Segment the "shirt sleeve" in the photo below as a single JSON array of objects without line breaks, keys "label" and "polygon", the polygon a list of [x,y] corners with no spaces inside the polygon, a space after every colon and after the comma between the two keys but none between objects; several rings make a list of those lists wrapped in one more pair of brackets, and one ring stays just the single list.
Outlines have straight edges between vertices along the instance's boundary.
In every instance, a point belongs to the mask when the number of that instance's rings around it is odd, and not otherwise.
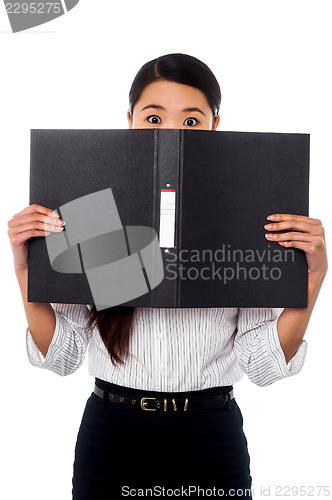
[{"label": "shirt sleeve", "polygon": [[237,326],[237,330],[234,341],[234,348],[240,363],[245,372],[252,382],[260,386],[267,386],[279,380],[299,373],[303,366],[307,349],[307,342],[303,339],[298,349],[292,358],[287,363],[282,349],[279,340],[277,329],[277,321],[283,309],[273,308],[243,308],[239,310]]},{"label": "shirt sleeve", "polygon": [[87,305],[73,304],[50,303],[55,313],[56,324],[54,334],[45,359],[38,348],[28,327],[26,329],[26,344],[28,359],[33,366],[50,370],[62,376],[69,375],[78,369],[82,364],[84,360],[87,348],[91,338],[92,331],[84,326],[87,318],[88,309]]}]

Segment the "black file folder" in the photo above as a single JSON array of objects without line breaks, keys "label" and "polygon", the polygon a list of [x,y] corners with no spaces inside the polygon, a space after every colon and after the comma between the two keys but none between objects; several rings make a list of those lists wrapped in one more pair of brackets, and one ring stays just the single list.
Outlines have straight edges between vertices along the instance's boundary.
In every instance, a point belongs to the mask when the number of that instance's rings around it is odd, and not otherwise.
[{"label": "black file folder", "polygon": [[[125,306],[154,307],[307,307],[307,263],[305,253],[300,249],[284,247],[265,238],[267,215],[283,213],[308,216],[309,194],[309,134],[212,131],[176,129],[93,130],[31,130],[30,202],[55,210],[69,201],[111,187],[123,226],[147,226],[154,229],[158,235],[165,275],[159,285],[139,297],[121,304]],[[28,300],[32,302],[50,302],[94,304],[85,273],[58,273],[51,266],[44,237],[34,237],[29,240],[28,267]]]}]

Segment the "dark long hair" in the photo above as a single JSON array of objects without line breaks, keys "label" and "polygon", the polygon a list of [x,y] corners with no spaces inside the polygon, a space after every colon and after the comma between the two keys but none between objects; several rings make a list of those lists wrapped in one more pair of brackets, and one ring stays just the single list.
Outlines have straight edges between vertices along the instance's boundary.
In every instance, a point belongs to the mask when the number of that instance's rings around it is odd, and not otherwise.
[{"label": "dark long hair", "polygon": [[[144,64],[137,73],[132,83],[129,93],[129,106],[130,118],[132,118],[134,106],[139,99],[143,91],[147,85],[159,79],[163,79],[174,82],[189,85],[196,88],[204,93],[213,112],[213,120],[215,121],[219,111],[221,99],[220,87],[216,78],[208,66],[198,59],[192,56],[180,53],[172,53],[154,59]],[[88,312],[88,327],[96,326],[111,358],[113,364],[124,364],[124,360],[129,354],[129,347],[136,307],[117,306],[98,311],[94,304]]]}]

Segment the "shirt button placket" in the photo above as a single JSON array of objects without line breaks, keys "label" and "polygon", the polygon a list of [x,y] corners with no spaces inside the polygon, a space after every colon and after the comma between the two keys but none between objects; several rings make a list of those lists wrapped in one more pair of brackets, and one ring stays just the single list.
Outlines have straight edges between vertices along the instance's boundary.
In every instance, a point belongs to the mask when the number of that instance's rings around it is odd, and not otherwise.
[{"label": "shirt button placket", "polygon": [[155,390],[162,391],[163,384],[161,367],[162,363],[162,334],[160,330],[160,324],[158,320],[158,310],[154,308],[154,321],[155,343],[155,352],[153,358],[153,362],[155,377]]}]

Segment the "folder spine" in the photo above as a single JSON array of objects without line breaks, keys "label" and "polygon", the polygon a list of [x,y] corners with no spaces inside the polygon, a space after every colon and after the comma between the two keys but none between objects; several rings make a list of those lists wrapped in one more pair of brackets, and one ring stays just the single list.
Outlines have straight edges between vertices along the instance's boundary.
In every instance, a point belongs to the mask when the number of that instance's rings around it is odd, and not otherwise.
[{"label": "folder spine", "polygon": [[[179,269],[181,252],[182,245],[182,240],[181,236],[182,232],[182,198],[181,194],[183,189],[183,151],[184,137],[183,130],[179,129],[178,155],[178,176],[177,209],[177,214],[176,221],[177,219],[176,236],[177,258],[177,269]],[[179,272],[177,274],[177,284],[176,303],[176,307],[181,307],[181,294],[180,296],[181,288],[180,289],[181,282]]]},{"label": "folder spine", "polygon": [[[160,175],[159,174],[159,157],[158,153],[159,145],[159,130],[155,128],[153,138],[154,138],[153,143],[154,150],[153,153],[153,211],[152,218],[153,216],[152,225],[155,229],[158,235],[159,233],[159,219],[158,215],[160,211],[159,196]],[[157,300],[158,293],[156,292],[157,288],[153,288],[150,293],[150,307],[154,307]]]},{"label": "folder spine", "polygon": [[[158,161],[157,159],[159,181],[158,190],[158,199],[157,208],[160,217],[160,203],[162,190],[175,190],[175,208],[174,239],[174,246],[170,247],[161,247],[163,261],[165,274],[162,287],[156,287],[154,307],[177,307],[178,301],[178,278],[179,274],[178,269],[179,235],[179,169],[180,147],[180,130],[176,129],[158,129],[157,141],[158,143]],[[160,234],[160,226],[158,220],[158,234]]]}]

